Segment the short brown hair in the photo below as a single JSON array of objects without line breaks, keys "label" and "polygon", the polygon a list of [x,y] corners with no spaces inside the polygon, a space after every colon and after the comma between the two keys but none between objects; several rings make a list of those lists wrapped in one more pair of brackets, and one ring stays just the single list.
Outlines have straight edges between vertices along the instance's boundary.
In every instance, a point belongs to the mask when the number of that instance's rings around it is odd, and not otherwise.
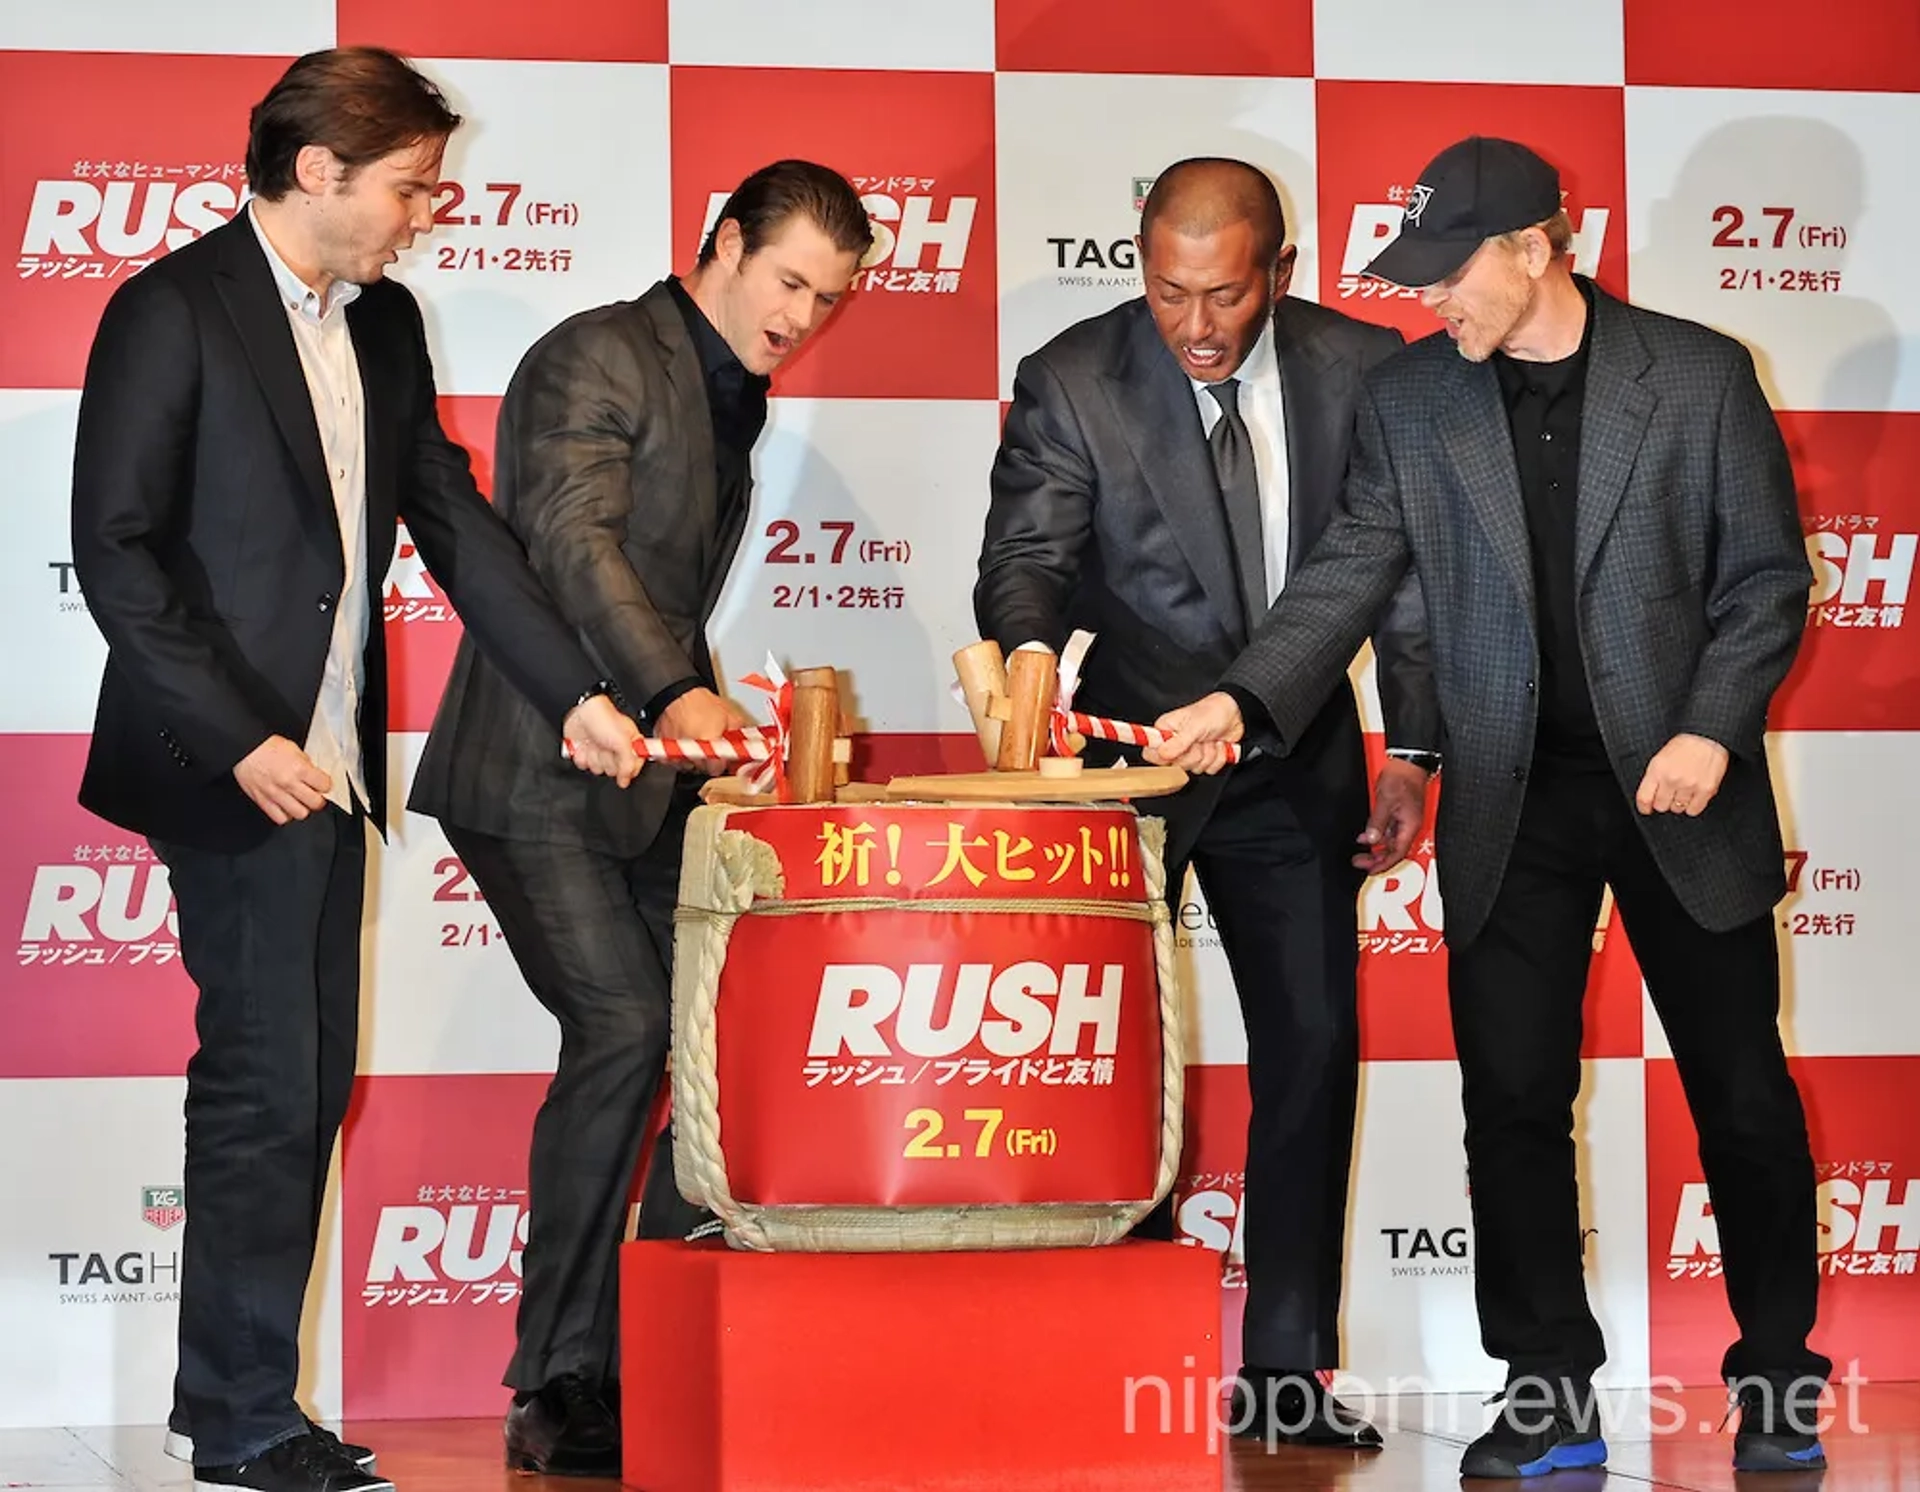
[{"label": "short brown hair", "polygon": [[438,87],[397,54],[379,47],[359,46],[312,52],[296,60],[252,111],[245,165],[249,187],[259,198],[277,202],[295,188],[297,154],[307,145],[324,145],[351,171],[425,140],[448,138],[461,123]]},{"label": "short brown hair", "polygon": [[730,218],[740,224],[744,254],[749,257],[772,240],[792,217],[805,216],[841,250],[863,258],[874,242],[870,217],[852,183],[833,169],[806,160],[786,159],[761,168],[746,178],[729,196],[700,250],[698,264],[705,265],[715,259],[719,225]]}]

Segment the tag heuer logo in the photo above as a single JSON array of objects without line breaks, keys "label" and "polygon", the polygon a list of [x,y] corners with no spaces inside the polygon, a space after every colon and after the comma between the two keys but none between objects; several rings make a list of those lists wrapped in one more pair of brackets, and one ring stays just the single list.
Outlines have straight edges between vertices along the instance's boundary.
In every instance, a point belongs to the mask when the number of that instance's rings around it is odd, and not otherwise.
[{"label": "tag heuer logo", "polygon": [[1143,211],[1147,196],[1158,177],[1153,176],[1141,177],[1132,177],[1133,209],[1136,213]]},{"label": "tag heuer logo", "polygon": [[183,1222],[186,1216],[183,1187],[178,1186],[150,1186],[142,1189],[142,1217],[150,1226],[163,1231],[173,1228]]}]

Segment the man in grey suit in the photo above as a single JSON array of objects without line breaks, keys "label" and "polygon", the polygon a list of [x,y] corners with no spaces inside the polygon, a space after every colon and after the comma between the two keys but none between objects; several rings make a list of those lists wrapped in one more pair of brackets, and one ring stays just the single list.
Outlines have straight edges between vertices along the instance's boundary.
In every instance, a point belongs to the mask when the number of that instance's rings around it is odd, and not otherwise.
[{"label": "man in grey suit", "polygon": [[1422,586],[1446,736],[1436,855],[1445,872],[1450,1004],[1462,1079],[1476,1244],[1476,1294],[1486,1351],[1509,1364],[1505,1409],[1464,1457],[1463,1475],[1518,1477],[1605,1461],[1589,1380],[1606,1353],[1584,1289],[1571,1111],[1580,1085],[1581,1006],[1603,886],[1610,884],[1677,1063],[1698,1131],[1739,1335],[1721,1364],[1741,1408],[1735,1468],[1790,1471],[1823,1465],[1814,1404],[1832,1364],[1808,1349],[1817,1296],[1815,1181],[1802,1105],[1782,1049],[1773,907],[1785,891],[1782,843],[1763,739],[1769,702],[1799,647],[1810,579],[1785,449],[1744,347],[1703,327],[1627,306],[1572,272],[1557,172],[1525,146],[1477,137],[1448,148],[1419,177],[1400,237],[1370,265],[1371,274],[1416,287],[1446,326],[1369,375],[1343,509],[1215,694],[1167,715],[1165,758],[1205,768],[1222,740],[1299,741],[1356,644],[1410,567]]},{"label": "man in grey suit", "polygon": [[[511,381],[498,418],[496,504],[569,621],[653,735],[710,738],[751,721],[719,691],[704,630],[746,527],[751,487],[750,454],[765,421],[768,375],[825,322],[872,242],[868,216],[852,186],[834,171],[805,161],[780,161],[753,174],[730,196],[691,273],[662,281],[638,299],[584,312],[559,325],[528,352]],[[668,1049],[672,926],[686,818],[697,801],[697,775],[647,771],[628,790],[580,791],[535,712],[484,657],[463,643],[419,769],[410,807],[436,817],[492,907],[525,980],[562,1028],[558,1069],[535,1124],[530,1157],[530,1220],[516,1349],[504,1381],[517,1392],[505,1429],[510,1467],[558,1475],[620,1475],[616,1261],[631,1180]],[[689,1222],[664,1141],[656,1149],[642,1199],[641,1231],[650,1237],[681,1235]]]},{"label": "man in grey suit", "polygon": [[[1295,256],[1273,182],[1244,161],[1184,160],[1159,175],[1144,205],[1140,233],[1146,295],[1070,328],[1021,363],[997,461],[974,605],[981,631],[1005,647],[1061,647],[1077,627],[1096,632],[1077,700],[1092,712],[1144,721],[1193,696],[1194,680],[1219,678],[1333,513],[1347,461],[1362,372],[1399,349],[1398,334],[1285,295]],[[1250,1438],[1377,1448],[1378,1433],[1330,1398],[1316,1373],[1339,1364],[1338,1328],[1358,1065],[1356,898],[1365,874],[1401,860],[1422,818],[1427,771],[1414,761],[1388,763],[1371,823],[1362,733],[1352,691],[1321,697],[1294,758],[1254,760],[1153,805],[1167,823],[1168,883],[1177,899],[1189,863],[1203,883],[1244,1014],[1252,1105],[1245,1175],[1246,1329],[1231,1428]],[[1438,721],[1416,603],[1377,637],[1390,742],[1415,751],[1437,745]],[[1142,1223],[1143,1234],[1169,1236],[1169,1208]]]}]

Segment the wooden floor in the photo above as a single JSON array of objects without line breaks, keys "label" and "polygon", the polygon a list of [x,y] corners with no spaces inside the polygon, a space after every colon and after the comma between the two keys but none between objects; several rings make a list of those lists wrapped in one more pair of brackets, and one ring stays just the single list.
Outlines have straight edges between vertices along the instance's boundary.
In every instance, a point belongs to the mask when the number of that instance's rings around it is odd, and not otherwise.
[{"label": "wooden floor", "polygon": [[[1724,1397],[1711,1390],[1689,1391],[1655,1409],[1643,1394],[1610,1394],[1605,1405],[1611,1460],[1605,1472],[1563,1472],[1525,1485],[1543,1492],[1648,1492],[1812,1492],[1886,1492],[1920,1488],[1920,1384],[1875,1384],[1860,1388],[1851,1408],[1841,1403],[1825,1439],[1831,1468],[1825,1473],[1737,1476],[1730,1468],[1731,1430],[1716,1430],[1724,1411]],[[1233,1444],[1222,1460],[1222,1487],[1250,1492],[1333,1492],[1421,1492],[1425,1489],[1512,1488],[1515,1483],[1462,1483],[1457,1470],[1460,1451],[1492,1412],[1473,1397],[1432,1396],[1386,1401],[1377,1406],[1376,1421],[1389,1436],[1385,1451],[1365,1456]],[[187,1469],[163,1457],[161,1431],[153,1426],[94,1429],[0,1430],[0,1488],[56,1488],[71,1492],[180,1492],[191,1485]],[[351,1427],[351,1436],[376,1446],[382,1469],[402,1492],[615,1492],[615,1483],[510,1476],[501,1465],[499,1424],[491,1421],[375,1422]],[[1054,1487],[1074,1485],[1062,1476]]]}]

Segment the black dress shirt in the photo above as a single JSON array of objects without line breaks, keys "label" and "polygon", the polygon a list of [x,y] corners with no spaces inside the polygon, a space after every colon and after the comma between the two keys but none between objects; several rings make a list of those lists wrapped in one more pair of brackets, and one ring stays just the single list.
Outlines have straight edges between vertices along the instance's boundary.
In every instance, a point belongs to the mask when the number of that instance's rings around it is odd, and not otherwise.
[{"label": "black dress shirt", "polygon": [[1535,747],[1536,758],[1579,767],[1605,768],[1607,761],[1579,643],[1574,577],[1575,522],[1583,410],[1594,315],[1591,294],[1582,286],[1588,312],[1581,342],[1574,354],[1554,362],[1524,362],[1497,351],[1492,358],[1508,415],[1528,531],[1535,588],[1536,629],[1540,648],[1540,705]]}]

